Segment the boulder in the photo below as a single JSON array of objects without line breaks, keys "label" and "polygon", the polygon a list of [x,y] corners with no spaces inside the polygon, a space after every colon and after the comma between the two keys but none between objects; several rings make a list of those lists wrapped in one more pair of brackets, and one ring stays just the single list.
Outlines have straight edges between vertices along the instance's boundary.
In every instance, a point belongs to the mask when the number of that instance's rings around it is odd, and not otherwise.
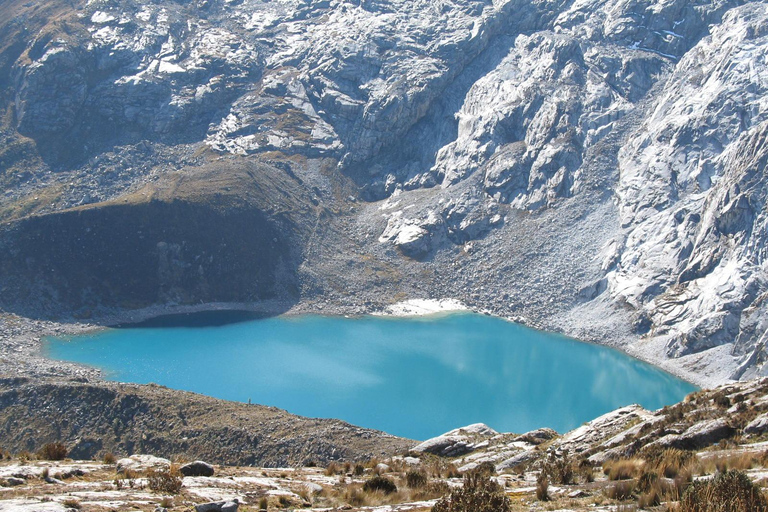
[{"label": "boulder", "polygon": [[462,435],[470,435],[493,436],[499,434],[495,430],[483,423],[475,423],[446,432],[443,436]]},{"label": "boulder", "polygon": [[750,422],[744,429],[744,433],[748,435],[756,435],[761,434],[768,431],[768,413],[763,413]]},{"label": "boulder", "polygon": [[631,446],[622,445],[617,447],[598,452],[588,457],[588,460],[592,465],[599,466],[603,465],[606,461],[618,459],[630,456],[632,453]]},{"label": "boulder", "polygon": [[646,445],[647,447],[660,446],[664,448],[677,447],[681,445],[681,435],[674,433],[669,433],[658,439]]},{"label": "boulder", "polygon": [[414,259],[419,259],[428,253],[431,247],[429,232],[421,226],[415,225],[404,225],[396,237],[394,243],[403,254]]},{"label": "boulder", "polygon": [[533,450],[523,451],[507,459],[496,465],[496,471],[500,472],[506,469],[514,468],[519,465],[528,463],[540,457],[543,453]]},{"label": "boulder", "polygon": [[688,428],[680,437],[681,448],[698,449],[718,442],[733,435],[735,431],[723,418],[703,421],[695,424]]},{"label": "boulder", "polygon": [[523,434],[515,438],[514,441],[519,442],[525,442],[530,444],[537,445],[555,438],[558,434],[553,429],[547,428],[540,428]]},{"label": "boulder", "polygon": [[225,501],[211,502],[203,504],[195,505],[195,512],[237,512],[240,503],[236,500]]},{"label": "boulder", "polygon": [[322,492],[323,488],[322,486],[316,483],[312,482],[304,482],[303,485],[304,489],[308,492],[312,494],[316,494]]},{"label": "boulder", "polygon": [[214,467],[206,462],[198,460],[198,461],[191,462],[183,465],[179,469],[182,475],[187,476],[191,476],[210,477],[214,475]]},{"label": "boulder", "polygon": [[424,441],[411,450],[417,452],[423,452],[430,453],[441,456],[459,456],[471,452],[475,446],[469,440],[467,436],[443,435]]},{"label": "boulder", "polygon": [[735,429],[728,424],[723,418],[708,420],[701,421],[692,425],[681,434],[673,433],[668,434],[657,440],[647,445],[650,446],[661,446],[667,448],[676,448],[689,450],[702,448],[716,443],[731,436],[735,433]]},{"label": "boulder", "polygon": [[21,478],[13,477],[9,477],[5,479],[6,484],[10,487],[22,485],[26,483],[26,480],[25,480]]}]

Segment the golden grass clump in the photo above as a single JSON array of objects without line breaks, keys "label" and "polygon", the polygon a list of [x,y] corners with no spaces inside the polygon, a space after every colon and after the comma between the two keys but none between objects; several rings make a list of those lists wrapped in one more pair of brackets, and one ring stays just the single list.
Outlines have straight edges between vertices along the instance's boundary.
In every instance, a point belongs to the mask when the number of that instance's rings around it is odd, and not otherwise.
[{"label": "golden grass clump", "polygon": [[644,466],[644,461],[636,459],[620,459],[607,461],[603,466],[603,471],[609,480],[615,481],[620,480],[627,480],[635,478],[642,470]]},{"label": "golden grass clump", "polygon": [[768,504],[760,488],[752,482],[746,474],[736,470],[717,474],[713,479],[706,481],[697,481],[690,485],[681,498],[679,512],[768,512]]}]

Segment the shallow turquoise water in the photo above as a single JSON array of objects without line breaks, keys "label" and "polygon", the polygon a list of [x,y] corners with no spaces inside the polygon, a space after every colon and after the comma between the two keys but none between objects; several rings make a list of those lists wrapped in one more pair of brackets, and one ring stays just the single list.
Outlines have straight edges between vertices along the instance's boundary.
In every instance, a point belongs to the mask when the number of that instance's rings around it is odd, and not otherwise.
[{"label": "shallow turquoise water", "polygon": [[107,378],[126,382],[155,383],[221,398],[276,406],[304,416],[340,418],[352,423],[416,439],[425,439],[466,424],[483,422],[500,431],[522,432],[545,426],[564,432],[617,407],[638,402],[650,410],[676,402],[697,388],[656,368],[613,350],[530,329],[496,318],[474,314],[463,314],[409,319],[303,316],[267,318],[220,325],[226,318],[212,312],[180,321],[171,318],[156,320],[142,327],[110,329],[96,334],[65,339],[49,339],[46,346],[50,357],[81,362],[105,369]]}]

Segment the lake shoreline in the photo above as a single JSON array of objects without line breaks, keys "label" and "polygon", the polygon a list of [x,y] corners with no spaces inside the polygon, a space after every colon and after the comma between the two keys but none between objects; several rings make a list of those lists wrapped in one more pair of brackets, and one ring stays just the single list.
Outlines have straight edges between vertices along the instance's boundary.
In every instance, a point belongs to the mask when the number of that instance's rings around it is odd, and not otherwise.
[{"label": "lake shoreline", "polygon": [[0,374],[14,376],[89,379],[102,379],[101,373],[96,369],[74,363],[51,360],[43,352],[42,339],[49,336],[78,335],[124,324],[138,323],[163,316],[213,311],[241,311],[265,314],[270,316],[285,315],[291,316],[309,314],[353,317],[370,315],[394,317],[423,316],[461,312],[472,312],[496,317],[538,330],[560,334],[580,342],[613,348],[636,359],[652,365],[699,388],[712,388],[724,383],[705,375],[698,375],[675,363],[680,360],[660,358],[655,351],[639,350],[636,345],[641,344],[642,340],[631,340],[627,343],[605,343],[595,339],[580,339],[551,326],[546,326],[525,317],[497,315],[487,310],[469,307],[454,299],[439,300],[427,299],[409,299],[382,307],[353,306],[325,301],[304,301],[296,303],[277,300],[254,302],[221,302],[187,305],[153,305],[142,309],[115,311],[103,314],[91,321],[78,320],[64,321],[37,320],[6,314],[0,320]]},{"label": "lake shoreline", "polygon": [[[140,384],[152,382],[175,389],[191,391],[221,399],[271,405],[305,417],[339,418],[347,422],[412,438],[430,438],[465,424],[482,422],[504,432],[527,432],[543,426],[564,432],[608,411],[635,403],[652,410],[675,403],[697,388],[673,375],[608,347],[586,343],[555,333],[537,330],[498,317],[461,310],[456,303],[442,302],[402,304],[387,313],[418,312],[402,316],[367,315],[358,317],[306,314],[261,318],[229,311],[166,316],[130,327],[46,343],[49,357],[101,367],[107,380]],[[196,368],[217,378],[200,380]]]}]

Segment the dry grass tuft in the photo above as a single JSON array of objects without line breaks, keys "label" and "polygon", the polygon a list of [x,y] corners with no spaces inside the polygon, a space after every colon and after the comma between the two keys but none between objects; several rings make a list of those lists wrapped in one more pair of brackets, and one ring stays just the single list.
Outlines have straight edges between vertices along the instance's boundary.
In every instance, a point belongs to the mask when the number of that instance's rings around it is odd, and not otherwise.
[{"label": "dry grass tuft", "polygon": [[63,506],[69,509],[74,509],[79,510],[82,506],[80,502],[76,499],[72,498],[68,498],[62,502]]},{"label": "dry grass tuft", "polygon": [[611,481],[622,480],[627,480],[635,478],[643,469],[644,465],[644,461],[637,459],[620,459],[608,461],[603,465],[603,472]]},{"label": "dry grass tuft", "polygon": [[432,508],[432,512],[509,512],[511,508],[511,503],[501,487],[487,476],[479,473],[469,475],[465,475],[463,488],[454,490],[451,494],[440,499]]},{"label": "dry grass tuft", "polygon": [[728,471],[723,473],[718,473],[712,480],[694,482],[685,492],[680,501],[679,512],[768,512],[768,504],[760,488],[751,481],[748,476],[739,471]]},{"label": "dry grass tuft", "polygon": [[176,494],[180,492],[183,480],[177,468],[172,467],[170,470],[156,470],[152,469],[148,470],[146,474],[148,487],[153,491],[172,494]]},{"label": "dry grass tuft", "polygon": [[541,472],[537,478],[536,492],[536,496],[539,501],[549,501],[549,495],[548,491],[549,487],[549,481],[547,476],[545,472]]},{"label": "dry grass tuft", "polygon": [[47,443],[39,450],[38,455],[40,459],[45,460],[57,461],[62,460],[67,456],[68,452],[67,448],[63,443],[59,442],[54,442],[52,443]]},{"label": "dry grass tuft", "polygon": [[407,472],[405,476],[407,486],[412,489],[417,489],[425,487],[427,484],[428,479],[425,473],[419,470],[412,469]]},{"label": "dry grass tuft", "polygon": [[623,501],[632,498],[635,487],[635,482],[628,480],[621,480],[608,486],[604,490],[604,494],[609,498],[614,500]]},{"label": "dry grass tuft", "polygon": [[717,472],[724,472],[730,470],[739,470],[741,471],[750,469],[763,463],[763,455],[754,453],[739,453],[735,454],[723,454],[700,459],[694,467],[694,472],[701,475],[710,474]]}]

